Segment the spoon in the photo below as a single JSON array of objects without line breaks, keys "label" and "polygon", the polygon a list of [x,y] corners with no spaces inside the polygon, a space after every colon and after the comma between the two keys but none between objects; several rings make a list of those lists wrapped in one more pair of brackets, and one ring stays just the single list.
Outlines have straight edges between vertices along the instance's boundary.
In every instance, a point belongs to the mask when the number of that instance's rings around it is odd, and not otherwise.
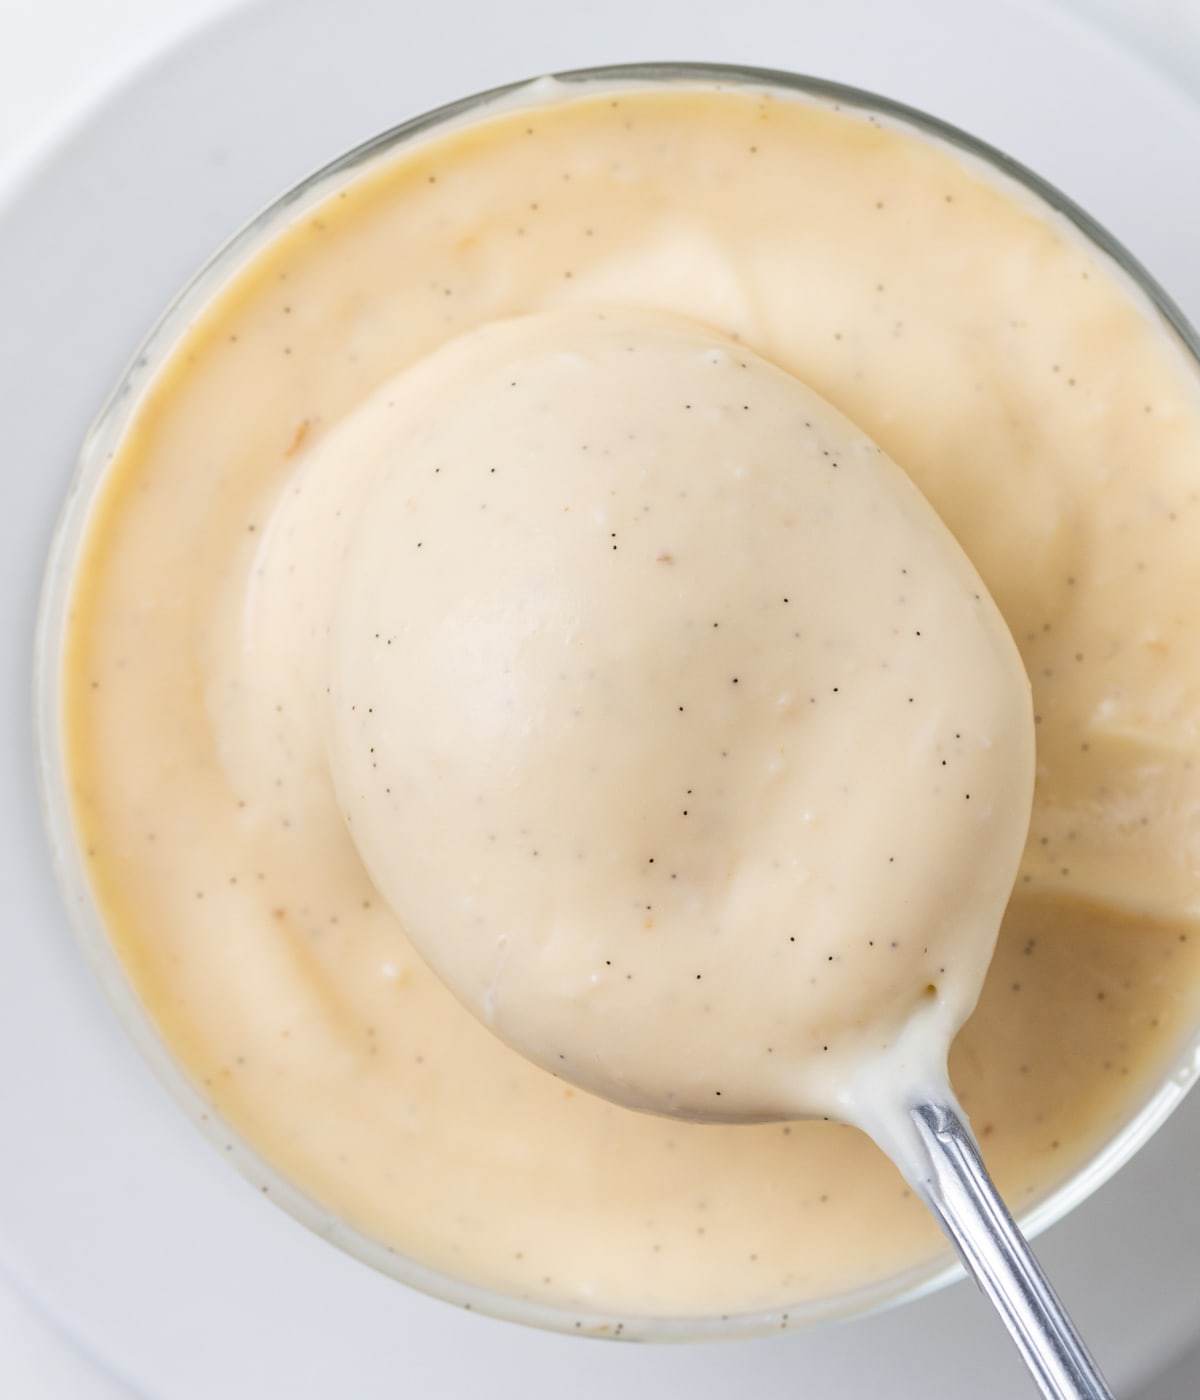
[{"label": "spoon", "polygon": [[903,1163],[905,1175],[938,1220],[970,1274],[994,1306],[1015,1342],[1042,1395],[1054,1400],[1111,1400],[1112,1392],[992,1182],[960,1110],[948,1103],[915,1103],[908,1108],[907,1143],[882,1144],[894,1160]]},{"label": "spoon", "polygon": [[1024,847],[1033,794],[1033,723],[1029,684],[1009,630],[973,566],[909,477],[857,428],[800,381],[721,334],[662,312],[571,306],[466,333],[384,388],[355,431],[380,444],[366,474],[329,633],[328,706],[331,769],[357,851],[413,943],[462,1003],[511,1046],[552,1073],[633,1108],[705,1122],[837,1118],[869,1131],[929,1206],[1010,1329],[1045,1396],[1107,1397],[1105,1384],[987,1176],[946,1078],[946,1054],[978,997]]}]

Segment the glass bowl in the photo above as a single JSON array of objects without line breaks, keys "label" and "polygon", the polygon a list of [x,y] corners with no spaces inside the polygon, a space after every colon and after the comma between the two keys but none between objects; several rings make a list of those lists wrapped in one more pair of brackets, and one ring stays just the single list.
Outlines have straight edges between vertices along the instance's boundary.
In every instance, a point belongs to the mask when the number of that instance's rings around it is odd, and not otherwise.
[{"label": "glass bowl", "polygon": [[[315,1233],[389,1276],[459,1306],[530,1325],[571,1333],[634,1340],[690,1340],[749,1336],[861,1315],[920,1297],[960,1275],[960,1266],[943,1258],[850,1293],[767,1311],[707,1317],[632,1316],[580,1311],[519,1299],[426,1267],[359,1232],[290,1183],[223,1120],[187,1077],[134,991],[110,940],[93,896],[74,828],[60,717],[61,660],[73,571],[90,510],[109,462],[146,389],[204,305],[279,232],[348,182],[407,147],[508,110],[544,104],[593,88],[715,84],[795,95],[883,119],[932,139],[1016,186],[1029,200],[1062,216],[1122,272],[1184,348],[1200,376],[1200,339],[1167,294],[1117,241],[1062,193],[1004,154],[973,137],[916,109],[841,84],[780,71],[711,64],[652,63],[579,70],[514,84],[469,97],[399,125],[345,154],[276,200],[224,246],[178,296],[149,334],[88,433],[51,545],[38,624],[34,679],[37,756],[45,821],[56,871],[83,951],[125,1031],[184,1112],[248,1179]],[[1200,1069],[1199,1026],[1155,1092],[1091,1160],[1021,1219],[1026,1233],[1035,1235],[1083,1201],[1145,1143],[1179,1103]]]}]

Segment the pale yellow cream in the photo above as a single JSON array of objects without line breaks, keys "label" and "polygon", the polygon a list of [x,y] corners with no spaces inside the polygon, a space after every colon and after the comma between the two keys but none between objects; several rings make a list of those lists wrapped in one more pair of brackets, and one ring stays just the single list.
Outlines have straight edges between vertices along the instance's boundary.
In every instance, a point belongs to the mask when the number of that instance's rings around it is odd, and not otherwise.
[{"label": "pale yellow cream", "polygon": [[[744,346],[675,316],[616,307],[566,307],[469,331],[385,384],[314,447],[270,523],[248,609],[256,657],[246,699],[261,704],[273,675],[307,662],[311,763],[327,762],[352,838],[372,880],[418,950],[484,1023],[554,1074],[631,1106],[703,1120],[852,1116],[855,1080],[883,1073],[924,1094],[938,1092],[950,1043],[977,1000],[1025,840],[1033,782],[1033,728],[1027,680],[1011,636],[976,572],[907,476],[825,401]],[[317,619],[320,641],[288,619]]]},{"label": "pale yellow cream", "polygon": [[[809,101],[682,89],[564,94],[427,143],[362,177],[281,234],[206,309],[147,394],[100,493],[80,560],[65,662],[66,733],[79,833],[115,946],[164,1037],[217,1109],[303,1189],[376,1239],[437,1269],[568,1310],[690,1314],[777,1310],[870,1286],[941,1253],[937,1230],[863,1135],[832,1124],[688,1125],[633,1112],[565,1086],[503,1046],[454,1001],[414,952],[365,871],[334,788],[312,668],[332,617],[286,563],[295,491],[321,479],[321,457],[372,426],[371,394],[447,340],[486,323],[569,306],[642,306],[702,321],[815,387],[915,479],[978,569],[1019,645],[1033,688],[1039,764],[1030,838],[981,1003],[955,1044],[951,1073],[1000,1186],[1018,1208],[1047,1195],[1131,1115],[1197,1019],[1200,705],[1200,397],[1195,369],[1120,276],[1047,212],[929,140]],[[647,870],[627,874],[629,902],[663,873],[646,849]],[[610,522],[620,554],[646,523]],[[376,603],[363,579],[346,586],[349,609]],[[718,726],[735,700],[727,693],[697,719]]]}]

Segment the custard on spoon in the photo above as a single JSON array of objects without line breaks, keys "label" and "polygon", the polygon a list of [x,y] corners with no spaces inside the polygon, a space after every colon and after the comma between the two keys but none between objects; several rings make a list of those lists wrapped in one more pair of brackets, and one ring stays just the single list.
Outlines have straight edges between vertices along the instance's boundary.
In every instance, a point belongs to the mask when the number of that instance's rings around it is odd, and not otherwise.
[{"label": "custard on spoon", "polygon": [[440,976],[499,1036],[554,1072],[630,1106],[705,1120],[853,1116],[852,1085],[880,1057],[915,1081],[943,1075],[947,1045],[976,1002],[1026,837],[1033,783],[1033,725],[1028,681],[1006,625],[959,545],[899,467],[813,391],[740,345],[674,316],[621,310],[569,310],[498,324],[454,341],[358,411],[381,418],[381,460],[351,535],[331,625],[328,708],[332,771],[355,841],[375,883]]}]

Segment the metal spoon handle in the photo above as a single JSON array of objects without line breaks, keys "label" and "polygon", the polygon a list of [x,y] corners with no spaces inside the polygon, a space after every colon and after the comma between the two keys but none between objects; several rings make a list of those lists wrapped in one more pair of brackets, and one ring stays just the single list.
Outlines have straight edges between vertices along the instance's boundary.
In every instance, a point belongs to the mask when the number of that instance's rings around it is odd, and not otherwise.
[{"label": "metal spoon handle", "polygon": [[1053,1400],[1112,1400],[1112,1393],[989,1177],[970,1132],[957,1111],[943,1102],[914,1104],[910,1110],[916,1153],[905,1153],[912,1185],[920,1192],[981,1289],[990,1298],[1020,1350],[1043,1395]]}]

